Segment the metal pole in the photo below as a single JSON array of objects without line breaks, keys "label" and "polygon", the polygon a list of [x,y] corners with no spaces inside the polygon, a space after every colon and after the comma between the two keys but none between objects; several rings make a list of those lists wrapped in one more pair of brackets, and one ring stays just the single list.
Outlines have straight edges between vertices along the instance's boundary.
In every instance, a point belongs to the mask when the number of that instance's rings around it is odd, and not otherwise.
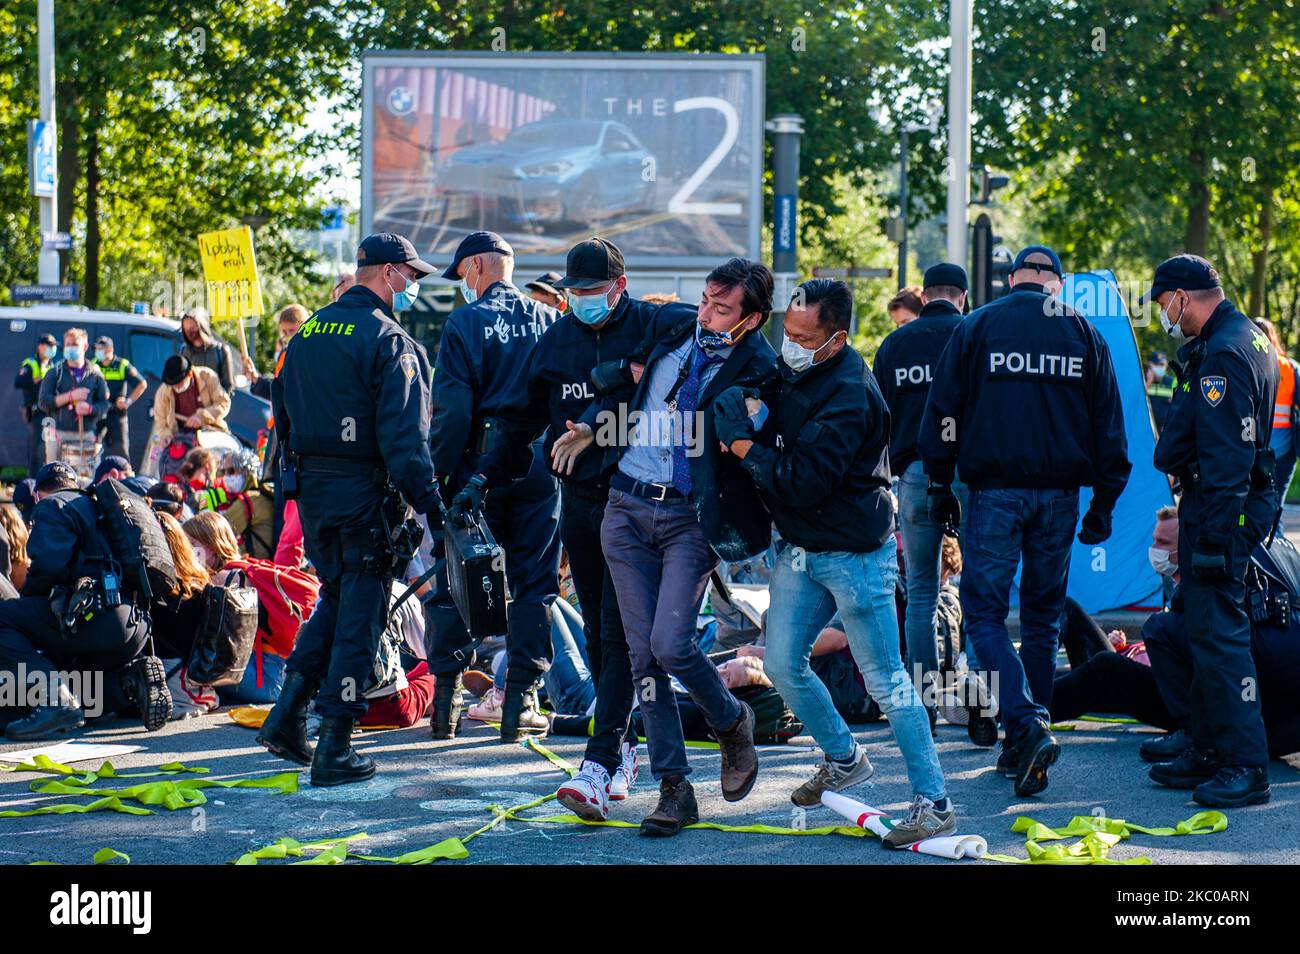
[{"label": "metal pole", "polygon": [[906,285],[907,272],[908,188],[908,127],[903,125],[900,132],[900,169],[899,178],[901,234],[901,240],[899,244],[898,271],[898,289],[902,290]]},{"label": "metal pole", "polygon": [[948,107],[949,129],[949,178],[947,198],[947,239],[948,261],[965,266],[967,262],[967,209],[969,202],[970,122],[972,73],[971,56],[972,0],[950,0],[950,69]]},{"label": "metal pole", "polygon": [[780,114],[765,124],[766,130],[772,134],[773,144],[774,217],[773,224],[773,270],[776,281],[772,319],[766,328],[770,341],[779,342],[782,334],[784,313],[797,279],[797,214],[800,138],[803,133],[803,118],[794,114]]},{"label": "metal pole", "polygon": [[[56,134],[54,103],[55,78],[54,29],[54,0],[38,0],[38,62],[39,84],[39,118],[48,124],[51,136]],[[51,196],[39,198],[39,217],[41,233],[41,249],[38,260],[38,279],[41,284],[58,284],[60,279],[60,258],[57,250],[44,248],[44,234],[56,232],[57,226],[57,151],[54,165],[55,187]]]}]

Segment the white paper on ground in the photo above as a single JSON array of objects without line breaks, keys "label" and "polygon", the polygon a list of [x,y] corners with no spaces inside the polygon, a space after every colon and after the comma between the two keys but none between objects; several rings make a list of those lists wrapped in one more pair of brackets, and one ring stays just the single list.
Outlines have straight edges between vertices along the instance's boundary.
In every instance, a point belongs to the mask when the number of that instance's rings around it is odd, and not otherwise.
[{"label": "white paper on ground", "polygon": [[[870,831],[882,838],[891,830],[887,823],[888,815],[866,804],[834,792],[824,792],[821,797],[822,803],[833,811],[860,827]],[[931,837],[908,847],[915,852],[955,860],[969,857],[982,858],[987,852],[987,843],[982,837],[974,835]]]},{"label": "white paper on ground", "polygon": [[65,741],[56,744],[18,751],[8,752],[0,752],[0,761],[15,763],[31,762],[39,755],[45,755],[55,762],[66,764],[83,761],[106,759],[143,750],[144,746],[136,745],[108,744],[73,741]]}]

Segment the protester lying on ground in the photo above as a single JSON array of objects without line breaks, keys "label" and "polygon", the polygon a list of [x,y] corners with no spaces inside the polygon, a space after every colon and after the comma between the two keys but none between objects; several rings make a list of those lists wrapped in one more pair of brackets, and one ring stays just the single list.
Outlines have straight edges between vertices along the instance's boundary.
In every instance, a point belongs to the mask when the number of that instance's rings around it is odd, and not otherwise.
[{"label": "protester lying on ground", "polygon": [[[367,713],[357,722],[359,726],[407,728],[414,725],[427,714],[434,690],[434,678],[424,658],[424,617],[419,600],[412,594],[395,612],[391,611],[387,629],[382,640],[375,672],[384,674],[377,684],[363,693],[368,703]],[[402,583],[395,581],[391,589],[390,607],[397,604],[408,588]]]},{"label": "protester lying on ground", "polygon": [[8,505],[0,505],[0,599],[17,599],[26,579],[29,562],[27,551],[28,529],[17,509]]}]

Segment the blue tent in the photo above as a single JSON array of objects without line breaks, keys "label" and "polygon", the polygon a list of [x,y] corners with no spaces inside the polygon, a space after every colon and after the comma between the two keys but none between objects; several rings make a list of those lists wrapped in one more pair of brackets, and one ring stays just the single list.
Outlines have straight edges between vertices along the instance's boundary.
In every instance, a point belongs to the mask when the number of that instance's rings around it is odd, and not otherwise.
[{"label": "blue tent", "polygon": [[[1072,554],[1068,592],[1089,613],[1130,606],[1160,606],[1161,585],[1147,558],[1156,509],[1173,502],[1167,478],[1152,465],[1155,434],[1144,383],[1144,372],[1131,323],[1113,272],[1106,270],[1069,275],[1064,282],[1060,297],[1088,318],[1103,336],[1110,349],[1123,408],[1129,456],[1133,466],[1129,482],[1114,511],[1113,536],[1100,546],[1088,547],[1075,540]],[[1081,491],[1080,514],[1085,514],[1092,492],[1086,487]]]}]

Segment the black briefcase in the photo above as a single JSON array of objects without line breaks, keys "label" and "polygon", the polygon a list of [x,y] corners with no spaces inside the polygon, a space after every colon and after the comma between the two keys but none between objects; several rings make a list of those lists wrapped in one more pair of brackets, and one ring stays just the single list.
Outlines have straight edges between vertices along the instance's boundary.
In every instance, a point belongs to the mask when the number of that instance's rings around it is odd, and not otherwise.
[{"label": "black briefcase", "polygon": [[466,526],[458,526],[449,520],[444,526],[444,541],[448,579],[451,595],[471,638],[477,640],[505,634],[507,630],[505,561],[504,552],[494,539],[481,514],[466,514]]}]

